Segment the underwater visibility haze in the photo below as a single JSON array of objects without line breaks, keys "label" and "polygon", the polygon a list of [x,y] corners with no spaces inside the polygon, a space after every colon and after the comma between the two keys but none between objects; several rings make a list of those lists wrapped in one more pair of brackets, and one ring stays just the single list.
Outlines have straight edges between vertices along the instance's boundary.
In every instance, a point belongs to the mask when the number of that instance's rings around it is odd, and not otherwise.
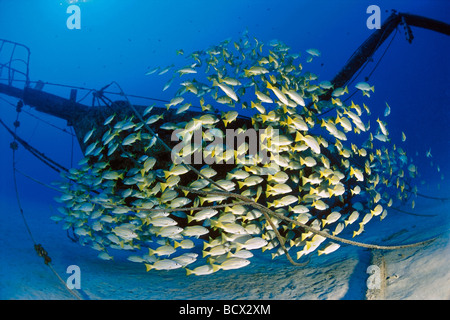
[{"label": "underwater visibility haze", "polygon": [[[371,57],[356,51],[377,29],[370,29],[371,4],[380,9],[379,23],[402,12],[448,23],[449,3],[442,1],[279,1],[106,1],[80,1],[0,1],[0,39],[4,39],[0,48],[0,84],[23,89],[29,85],[36,100],[1,93],[1,164],[0,203],[1,225],[0,295],[1,299],[298,299],[449,298],[449,213],[450,81],[448,24],[446,34],[410,26],[403,19],[387,38],[379,42]],[[358,54],[368,60],[339,86],[332,81],[350,59]],[[53,94],[73,104],[58,104],[38,92]],[[28,74],[11,73],[13,66]]]}]

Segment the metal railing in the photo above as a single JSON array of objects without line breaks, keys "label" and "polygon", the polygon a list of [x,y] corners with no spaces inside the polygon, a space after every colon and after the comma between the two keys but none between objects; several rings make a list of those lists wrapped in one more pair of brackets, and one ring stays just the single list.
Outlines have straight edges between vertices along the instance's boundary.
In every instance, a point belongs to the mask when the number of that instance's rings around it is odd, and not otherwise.
[{"label": "metal railing", "polygon": [[30,82],[29,75],[30,49],[26,46],[22,44],[4,39],[0,39],[0,81],[6,81],[9,86],[12,86],[14,82],[24,82],[24,87],[28,87]]}]

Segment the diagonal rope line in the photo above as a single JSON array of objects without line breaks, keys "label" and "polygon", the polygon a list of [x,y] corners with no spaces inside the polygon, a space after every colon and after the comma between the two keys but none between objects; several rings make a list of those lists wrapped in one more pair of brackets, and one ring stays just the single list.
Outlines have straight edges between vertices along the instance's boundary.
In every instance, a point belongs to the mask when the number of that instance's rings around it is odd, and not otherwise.
[{"label": "diagonal rope line", "polygon": [[[13,179],[15,192],[20,214],[29,236],[34,245],[34,248],[38,255],[44,258],[44,262],[50,269],[60,282],[63,287],[72,295],[78,300],[82,300],[82,298],[74,291],[68,288],[64,281],[54,268],[51,263],[51,259],[48,254],[44,249],[41,244],[38,244],[35,239],[25,216],[19,194],[17,181],[16,170],[16,159],[17,141],[16,143],[18,137],[16,133],[17,127],[13,133],[14,139],[13,143],[11,145],[12,153],[12,157]],[[18,121],[20,109],[19,107],[17,114],[16,121]],[[2,122],[3,126],[5,124]]]}]

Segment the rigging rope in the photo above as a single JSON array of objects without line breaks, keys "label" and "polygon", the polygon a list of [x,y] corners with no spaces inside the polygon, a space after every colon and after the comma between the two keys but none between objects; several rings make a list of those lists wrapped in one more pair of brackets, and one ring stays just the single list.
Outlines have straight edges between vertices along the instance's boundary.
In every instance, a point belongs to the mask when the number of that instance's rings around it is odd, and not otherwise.
[{"label": "rigging rope", "polygon": [[44,263],[48,266],[61,283],[63,287],[67,289],[69,293],[73,295],[78,301],[83,299],[75,292],[67,287],[66,283],[64,281],[59,275],[51,263],[51,259],[46,251],[41,244],[37,243],[32,233],[24,214],[24,212],[21,201],[19,196],[17,180],[16,175],[16,152],[18,148],[17,139],[18,138],[17,133],[19,115],[23,106],[23,103],[20,99],[17,105],[17,113],[14,133],[13,131],[14,140],[11,144],[12,154],[13,179],[15,192],[20,214],[26,228],[28,234],[34,245],[34,248],[38,255],[44,259]]},{"label": "rigging rope", "polygon": [[[97,90],[90,88],[89,88],[78,86],[61,84],[49,82],[43,82],[39,80],[37,81],[28,81],[28,83],[40,83],[44,85],[45,85],[68,88],[88,91],[88,92],[80,101],[84,99],[86,97],[92,92],[96,92]],[[129,97],[142,99],[161,102],[167,103],[171,101],[163,99],[149,97],[138,95],[128,94],[127,96]],[[114,92],[108,91],[103,91],[104,94],[121,95],[121,93]],[[14,79],[14,81],[19,82],[26,82],[26,80],[16,79]],[[0,81],[8,80],[9,79],[4,78],[0,78]]]},{"label": "rigging rope", "polygon": [[11,147],[17,148],[18,147],[17,142],[18,142],[27,150],[36,157],[43,162],[48,166],[54,170],[59,173],[62,171],[64,171],[68,172],[68,169],[48,157],[47,156],[30,145],[25,141],[21,138],[14,132],[0,119],[0,124],[5,127],[5,128],[14,138],[14,142],[13,142]]},{"label": "rigging rope", "polygon": [[421,197],[435,200],[446,201],[450,200],[450,198],[438,197],[425,195],[420,193],[416,193],[418,194],[416,195]]},{"label": "rigging rope", "polygon": [[421,214],[409,212],[396,207],[391,207],[389,208],[399,212],[411,215],[418,216],[430,217],[437,216],[436,214]]},{"label": "rigging rope", "polygon": [[[32,113],[25,110],[23,110],[21,111],[32,117],[48,125],[65,133],[71,135],[75,135],[64,128],[61,128],[53,124],[48,121],[41,118],[37,116]],[[16,108],[16,105],[12,103],[0,96],[0,100],[1,100],[13,107]]]},{"label": "rigging rope", "polygon": [[[394,40],[398,30],[398,28],[396,28],[396,30],[393,36],[388,45],[384,51],[382,55],[369,75],[369,76],[365,77],[367,78],[366,82],[370,78],[371,74],[375,71],[378,65],[381,61],[393,41]],[[363,66],[359,69],[359,72],[346,82],[347,86],[354,82],[366,67],[368,64],[372,60],[372,56],[370,56],[371,60],[367,60],[366,61]],[[382,42],[383,37],[386,32],[387,28],[390,25],[388,24],[384,30],[373,52],[376,52],[380,46]],[[349,60],[359,51],[363,44],[353,53]],[[389,23],[393,23],[392,21]]]},{"label": "rigging rope", "polygon": [[[388,45],[369,74],[369,75],[365,77],[367,82],[369,80],[371,76],[378,67],[383,58],[387,52],[396,36],[398,29],[397,27],[396,30]],[[367,60],[356,75],[354,75],[351,79],[347,81],[345,85],[349,85],[354,82],[365,68],[368,65],[369,61]],[[333,107],[317,115],[319,117],[323,116],[331,111],[336,109],[336,106],[333,106]],[[342,102],[346,102],[359,91],[355,90]],[[381,37],[375,49],[376,51],[381,43]],[[354,56],[356,53],[362,47],[360,46],[352,55],[350,58]]]}]

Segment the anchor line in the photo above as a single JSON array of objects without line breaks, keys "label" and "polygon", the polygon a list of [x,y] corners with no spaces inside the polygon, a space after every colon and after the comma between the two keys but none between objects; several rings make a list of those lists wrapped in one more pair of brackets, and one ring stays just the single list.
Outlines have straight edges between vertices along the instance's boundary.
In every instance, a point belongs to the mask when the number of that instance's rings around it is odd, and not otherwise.
[{"label": "anchor line", "polygon": [[[20,214],[29,236],[34,245],[34,248],[38,255],[44,259],[44,262],[50,269],[57,278],[63,287],[72,295],[78,300],[83,300],[77,293],[72,290],[68,288],[65,282],[54,268],[51,262],[52,261],[47,252],[41,244],[37,243],[34,237],[24,213],[22,205],[19,194],[16,173],[16,152],[18,148],[17,142],[18,140],[17,131],[18,125],[15,125],[15,129],[13,133],[14,140],[11,144],[12,153],[12,157],[13,179],[15,192]],[[19,115],[21,111],[23,104],[20,99],[17,108],[17,113],[16,120],[15,124],[18,124]],[[1,123],[5,126],[5,125],[0,118]],[[10,129],[6,127],[9,130]]]}]

